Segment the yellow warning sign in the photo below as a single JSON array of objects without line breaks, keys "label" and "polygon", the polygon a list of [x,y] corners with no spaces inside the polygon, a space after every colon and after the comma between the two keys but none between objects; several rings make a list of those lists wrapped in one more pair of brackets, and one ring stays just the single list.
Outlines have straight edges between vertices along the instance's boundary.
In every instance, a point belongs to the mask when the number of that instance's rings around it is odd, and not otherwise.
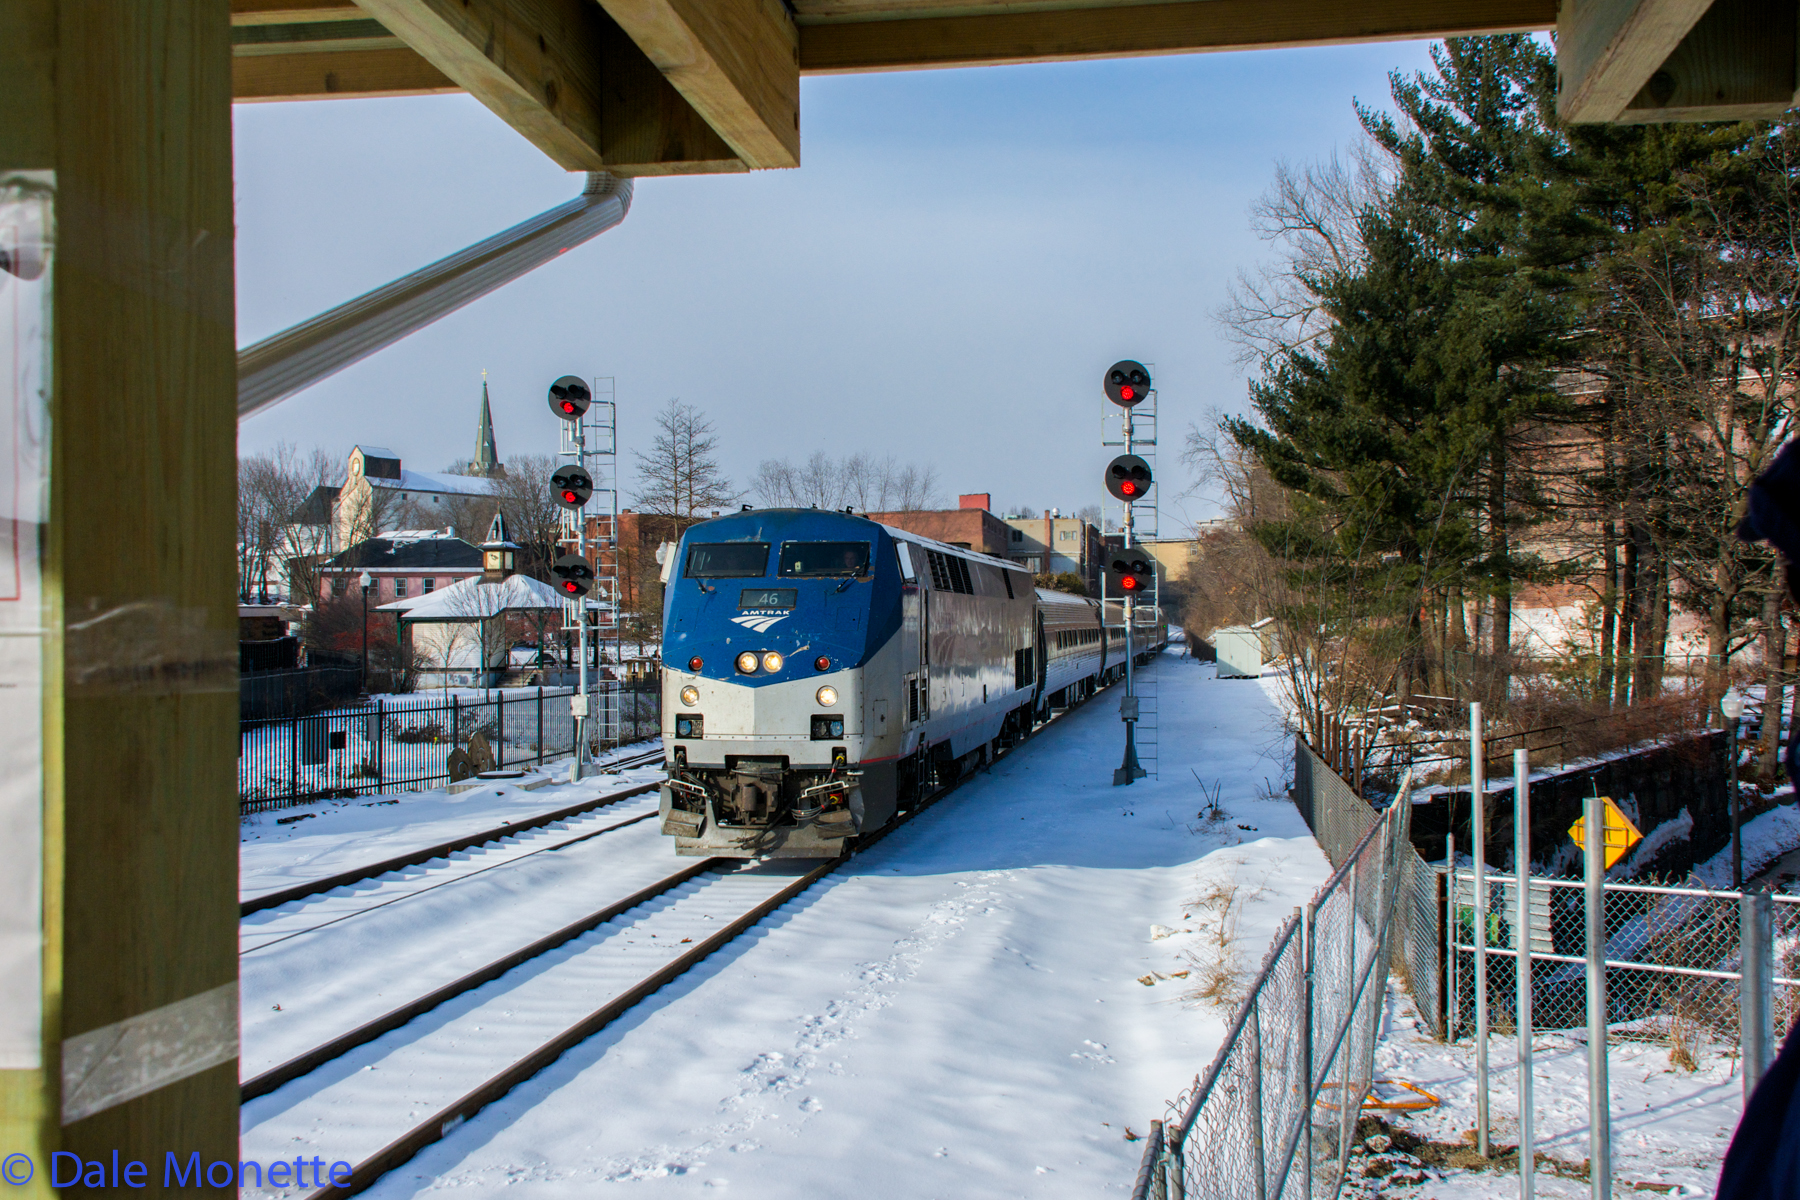
[{"label": "yellow warning sign", "polygon": [[[1611,798],[1602,797],[1604,816],[1603,841],[1605,849],[1605,866],[1609,869],[1635,845],[1642,840],[1642,835]],[[1585,847],[1585,819],[1579,819],[1569,828],[1569,836],[1580,846]]]}]

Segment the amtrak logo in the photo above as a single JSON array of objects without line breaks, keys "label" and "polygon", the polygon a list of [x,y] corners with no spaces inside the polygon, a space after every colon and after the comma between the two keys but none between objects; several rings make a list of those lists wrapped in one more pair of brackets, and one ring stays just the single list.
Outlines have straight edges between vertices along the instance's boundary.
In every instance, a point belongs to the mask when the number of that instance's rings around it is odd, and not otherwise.
[{"label": "amtrak logo", "polygon": [[733,622],[759,633],[763,633],[790,614],[784,613],[771,615],[767,614],[750,613],[731,618]]}]

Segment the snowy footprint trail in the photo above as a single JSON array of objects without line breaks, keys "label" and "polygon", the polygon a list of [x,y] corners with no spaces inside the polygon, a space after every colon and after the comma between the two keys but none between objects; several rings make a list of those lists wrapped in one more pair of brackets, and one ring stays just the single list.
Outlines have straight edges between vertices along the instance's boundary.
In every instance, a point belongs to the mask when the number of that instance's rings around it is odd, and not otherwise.
[{"label": "snowy footprint trail", "polygon": [[[1268,796],[1286,775],[1291,743],[1257,681],[1216,681],[1211,667],[1163,659],[1161,777],[1116,790],[1110,782],[1123,742],[1116,701],[1105,695],[1073,712],[695,969],[383,1179],[370,1194],[385,1197],[522,1187],[528,1196],[667,1195],[958,1197],[1125,1195],[1134,1177],[1146,1123],[1210,1061],[1230,1017],[1230,1004],[1194,999],[1196,963],[1252,974],[1272,931],[1329,871],[1291,803]],[[1221,788],[1226,818],[1207,822],[1191,769]],[[340,1159],[329,1121],[310,1138]]]}]

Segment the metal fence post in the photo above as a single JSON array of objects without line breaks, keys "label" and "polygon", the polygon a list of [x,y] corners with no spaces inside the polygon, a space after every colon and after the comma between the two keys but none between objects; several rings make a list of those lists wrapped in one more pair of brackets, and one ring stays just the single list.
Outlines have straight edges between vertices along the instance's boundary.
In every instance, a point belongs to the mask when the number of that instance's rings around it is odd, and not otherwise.
[{"label": "metal fence post", "polygon": [[1586,798],[1584,817],[1584,868],[1586,927],[1587,1019],[1590,1105],[1590,1181],[1593,1200],[1610,1200],[1612,1194],[1610,1160],[1610,1107],[1607,1036],[1607,984],[1605,960],[1604,835],[1605,810],[1601,798],[1596,795]]},{"label": "metal fence post", "polygon": [[1533,1081],[1532,1076],[1533,1024],[1533,984],[1530,913],[1530,854],[1529,751],[1523,748],[1514,751],[1514,855],[1515,907],[1513,941],[1515,952],[1516,1009],[1519,1124],[1519,1163],[1521,1199],[1528,1200],[1534,1195]]},{"label": "metal fence post", "polygon": [[1314,1133],[1313,1113],[1315,1092],[1313,1053],[1314,1027],[1314,954],[1316,906],[1310,899],[1305,906],[1301,927],[1302,937],[1303,997],[1301,1039],[1302,1043],[1302,1075],[1301,1118],[1304,1124],[1303,1152],[1304,1162],[1302,1194],[1305,1200],[1312,1200],[1313,1185]]},{"label": "metal fence post", "polygon": [[376,774],[376,782],[379,786],[384,778],[384,749],[386,738],[385,713],[385,700],[377,700],[377,723],[374,755]]},{"label": "metal fence post", "polygon": [[543,764],[544,753],[543,705],[544,695],[544,687],[540,684],[537,689],[536,704],[536,731],[537,761],[539,766]]},{"label": "metal fence post", "polygon": [[289,720],[290,768],[290,782],[289,797],[290,803],[294,801],[298,795],[299,790],[298,769],[299,752],[298,748],[299,736],[299,718]]},{"label": "metal fence post", "polygon": [[1267,1200],[1267,1171],[1262,1076],[1262,1042],[1260,1026],[1261,989],[1251,998],[1251,1062],[1250,1075],[1251,1097],[1250,1106],[1254,1123],[1253,1142],[1256,1169],[1255,1200]]},{"label": "metal fence post", "polygon": [[1740,895],[1740,1031],[1743,1071],[1743,1090],[1746,1104],[1772,1060],[1774,1043],[1773,1016],[1773,901],[1767,892],[1759,891]]},{"label": "metal fence post", "polygon": [[497,712],[496,723],[496,766],[504,768],[505,762],[504,688],[498,690],[496,708]]},{"label": "metal fence post", "polygon": [[1460,1026],[1460,985],[1456,944],[1456,930],[1460,915],[1460,903],[1456,885],[1455,844],[1453,834],[1446,834],[1446,884],[1448,897],[1444,935],[1446,992],[1445,1042],[1452,1043],[1456,1041]]},{"label": "metal fence post", "polygon": [[453,747],[459,744],[461,731],[460,722],[460,697],[453,694],[451,698],[452,706],[452,721],[450,733],[450,742]]},{"label": "metal fence post", "polygon": [[1489,1021],[1487,987],[1487,902],[1485,870],[1486,829],[1485,810],[1485,772],[1482,709],[1480,703],[1470,703],[1471,838],[1474,923],[1474,970],[1476,1037],[1476,1150],[1483,1159],[1489,1157]]}]

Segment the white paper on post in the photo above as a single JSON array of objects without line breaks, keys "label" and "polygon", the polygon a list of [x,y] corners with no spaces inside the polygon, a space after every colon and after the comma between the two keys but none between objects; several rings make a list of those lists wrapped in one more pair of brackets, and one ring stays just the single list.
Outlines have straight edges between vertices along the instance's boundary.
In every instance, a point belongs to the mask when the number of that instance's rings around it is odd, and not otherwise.
[{"label": "white paper on post", "polygon": [[40,554],[46,505],[48,412],[52,312],[51,306],[54,176],[49,170],[0,172],[0,729],[6,732],[0,740],[0,1069],[39,1069],[42,1064],[43,657],[45,650]]}]

